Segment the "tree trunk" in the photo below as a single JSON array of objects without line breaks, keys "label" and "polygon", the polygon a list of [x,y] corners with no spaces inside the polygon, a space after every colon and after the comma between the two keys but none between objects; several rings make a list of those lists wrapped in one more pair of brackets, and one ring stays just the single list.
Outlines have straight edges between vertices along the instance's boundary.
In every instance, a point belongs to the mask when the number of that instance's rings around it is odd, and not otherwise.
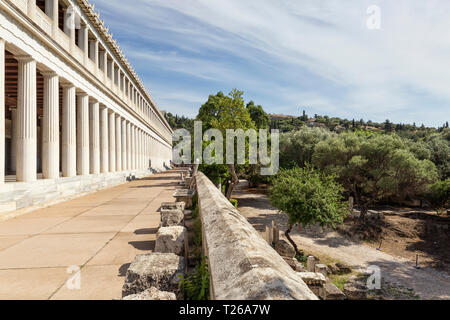
[{"label": "tree trunk", "polygon": [[239,184],[239,179],[237,176],[235,169],[235,165],[233,164],[228,164],[227,166],[230,173],[232,177],[232,180],[228,188],[226,197],[227,197],[228,200],[231,200],[232,195],[234,187]]},{"label": "tree trunk", "polygon": [[293,225],[289,225],[289,228],[286,230],[285,235],[286,237],[293,247],[295,251],[296,255],[296,257],[299,256],[303,256],[303,253],[299,251],[297,246],[295,242],[294,242],[290,236],[290,231],[291,233]]}]

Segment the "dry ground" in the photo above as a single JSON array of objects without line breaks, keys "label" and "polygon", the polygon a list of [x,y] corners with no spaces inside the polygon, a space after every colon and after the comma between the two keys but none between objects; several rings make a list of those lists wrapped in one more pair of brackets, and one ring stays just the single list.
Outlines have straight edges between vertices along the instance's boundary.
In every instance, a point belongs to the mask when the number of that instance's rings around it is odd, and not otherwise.
[{"label": "dry ground", "polygon": [[[319,228],[309,228],[305,230],[294,230],[293,237],[301,250],[330,258],[346,263],[359,272],[364,272],[368,266],[375,265],[381,268],[382,276],[384,280],[406,288],[411,288],[423,299],[450,299],[450,274],[439,269],[429,267],[449,258],[450,254],[449,246],[442,243],[429,243],[429,238],[424,238],[427,233],[423,233],[423,225],[428,225],[422,221],[432,213],[420,212],[403,209],[393,211],[390,207],[390,213],[386,212],[386,224],[381,227],[381,233],[385,238],[382,244],[381,250],[377,250],[379,242],[370,243],[355,241],[341,233],[334,231],[324,231]],[[266,226],[275,221],[280,230],[287,230],[287,216],[280,213],[270,205],[264,190],[242,189],[237,191],[233,197],[239,201],[239,210],[257,230],[263,233]],[[415,269],[415,254],[419,250],[422,269]],[[352,223],[348,222],[344,227],[351,227]]]}]

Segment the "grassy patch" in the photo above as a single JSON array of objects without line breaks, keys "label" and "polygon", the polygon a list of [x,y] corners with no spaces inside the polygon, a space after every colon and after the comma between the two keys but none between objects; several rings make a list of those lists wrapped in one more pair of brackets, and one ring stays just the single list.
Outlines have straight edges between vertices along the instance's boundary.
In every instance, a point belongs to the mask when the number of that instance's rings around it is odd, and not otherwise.
[{"label": "grassy patch", "polygon": [[344,290],[344,287],[346,283],[348,283],[353,274],[337,275],[330,274],[329,277],[333,284],[337,287],[342,291]]}]

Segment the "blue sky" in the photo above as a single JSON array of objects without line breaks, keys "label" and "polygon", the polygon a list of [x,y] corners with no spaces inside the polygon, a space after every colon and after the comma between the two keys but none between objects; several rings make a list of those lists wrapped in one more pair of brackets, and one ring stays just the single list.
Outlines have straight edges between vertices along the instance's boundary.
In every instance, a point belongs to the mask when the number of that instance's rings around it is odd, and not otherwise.
[{"label": "blue sky", "polygon": [[[424,124],[428,126],[440,126],[450,118],[450,0],[397,0],[393,1],[339,0],[146,0],[91,0],[153,97],[161,110],[193,117],[209,95],[221,91],[229,93],[234,87],[244,91],[246,101],[252,100],[263,106],[266,112],[299,115],[304,108],[309,115],[318,114],[383,122],[387,118],[395,122]],[[376,4],[381,10],[381,30],[369,30],[367,8]]]}]

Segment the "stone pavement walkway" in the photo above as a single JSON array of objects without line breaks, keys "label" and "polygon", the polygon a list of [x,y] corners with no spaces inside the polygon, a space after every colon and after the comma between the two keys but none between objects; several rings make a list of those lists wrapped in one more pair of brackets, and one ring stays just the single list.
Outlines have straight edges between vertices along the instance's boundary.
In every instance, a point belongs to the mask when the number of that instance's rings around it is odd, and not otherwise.
[{"label": "stone pavement walkway", "polygon": [[[174,202],[173,194],[179,180],[179,173],[167,172],[108,189],[73,200],[35,211],[0,223],[0,299],[39,299],[74,300],[72,299],[95,300],[120,299],[122,286],[127,268],[137,254],[147,253],[153,251],[160,220],[159,209],[162,202]],[[66,282],[76,274],[76,268],[80,268],[80,289],[70,289]],[[74,279],[69,283],[76,286],[78,280]]]}]

